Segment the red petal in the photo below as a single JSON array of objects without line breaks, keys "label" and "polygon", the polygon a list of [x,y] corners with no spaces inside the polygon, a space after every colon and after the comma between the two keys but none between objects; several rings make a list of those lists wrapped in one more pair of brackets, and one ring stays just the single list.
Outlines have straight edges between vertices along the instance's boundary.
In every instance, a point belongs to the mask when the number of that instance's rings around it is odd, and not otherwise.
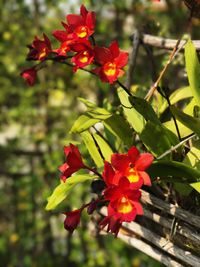
[{"label": "red petal", "polygon": [[88,13],[88,11],[84,5],[82,4],[80,8],[80,13],[84,19],[87,15]]},{"label": "red petal", "polygon": [[115,59],[115,63],[116,63],[118,68],[121,68],[125,66],[126,64],[127,66],[128,60],[128,53],[126,52],[120,52],[119,56]]},{"label": "red petal", "polygon": [[135,146],[131,147],[128,151],[128,156],[130,160],[131,163],[134,164],[135,164],[135,163],[138,158],[140,154],[140,153],[136,147]]},{"label": "red petal", "polygon": [[113,184],[113,180],[115,173],[110,163],[106,161],[104,163],[104,170],[102,174],[104,180],[107,185],[111,185]]},{"label": "red petal", "polygon": [[79,15],[74,14],[70,14],[66,16],[66,19],[69,25],[73,26],[77,26],[82,24],[84,23],[83,18]]},{"label": "red petal", "polygon": [[143,171],[147,169],[152,163],[154,159],[153,155],[149,153],[143,153],[142,155],[141,153],[135,164],[135,168],[140,171]]},{"label": "red petal", "polygon": [[113,56],[113,58],[115,58],[119,56],[119,48],[118,43],[119,42],[115,41],[113,42],[112,42],[109,48],[109,49]]},{"label": "red petal", "polygon": [[70,166],[66,163],[62,164],[58,169],[62,172],[65,172],[69,167]]},{"label": "red petal", "polygon": [[66,31],[58,30],[54,30],[56,31],[52,31],[54,32],[52,33],[55,38],[61,42],[64,42],[68,40],[69,38],[68,33]]},{"label": "red petal", "polygon": [[95,61],[100,64],[103,65],[108,62],[112,60],[112,55],[109,49],[104,47],[97,47],[97,45],[94,49],[95,57]]},{"label": "red petal", "polygon": [[86,21],[86,25],[89,27],[87,28],[94,29],[95,25],[96,18],[96,14],[94,12],[90,12],[87,14]]},{"label": "red petal", "polygon": [[45,33],[43,33],[44,40],[48,48],[51,50],[51,43],[49,39]]},{"label": "red petal", "polygon": [[142,206],[139,202],[135,202],[133,203],[135,208],[138,215],[143,215],[144,214]]},{"label": "red petal", "polygon": [[114,168],[119,171],[126,171],[127,167],[128,168],[130,161],[129,163],[129,159],[127,155],[125,154],[120,154],[116,153],[114,154],[113,154],[111,158],[111,162]]},{"label": "red petal", "polygon": [[151,186],[151,180],[149,176],[146,172],[142,171],[140,171],[139,174],[143,180],[144,181],[144,185],[149,186]]},{"label": "red petal", "polygon": [[125,177],[122,177],[119,181],[119,188],[121,192],[122,190],[122,192],[129,189],[130,188],[130,184],[129,180]]}]

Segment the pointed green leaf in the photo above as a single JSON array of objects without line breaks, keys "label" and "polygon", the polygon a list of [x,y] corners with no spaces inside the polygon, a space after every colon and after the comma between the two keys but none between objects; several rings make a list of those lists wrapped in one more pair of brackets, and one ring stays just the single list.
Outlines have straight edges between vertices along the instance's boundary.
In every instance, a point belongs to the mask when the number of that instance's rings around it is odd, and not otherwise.
[{"label": "pointed green leaf", "polygon": [[161,123],[157,115],[150,104],[144,99],[137,97],[131,96],[133,97],[129,97],[129,99],[134,108],[146,119],[144,120],[150,121],[156,124],[161,124]]},{"label": "pointed green leaf", "polygon": [[195,118],[191,116],[186,114],[174,107],[172,107],[170,108],[175,117],[183,124],[190,129],[200,137],[200,120],[199,118]]},{"label": "pointed green leaf", "polygon": [[81,136],[85,144],[90,155],[94,161],[97,167],[102,167],[104,164],[103,160],[99,152],[94,140],[92,136],[88,131],[85,131],[81,133]]},{"label": "pointed green leaf", "polygon": [[111,156],[113,153],[112,149],[111,148],[108,144],[102,137],[97,134],[93,134],[93,136],[99,147],[103,156],[105,159],[106,160],[110,162]]},{"label": "pointed green leaf", "polygon": [[192,183],[190,184],[199,194],[200,192],[200,182],[195,182],[197,183]]},{"label": "pointed green leaf", "polygon": [[129,100],[129,96],[128,95],[122,88],[118,88],[118,96],[122,105],[124,113],[125,116],[127,120],[133,129],[138,133],[142,132],[143,128],[144,128],[145,122],[142,116],[137,112],[135,108],[133,108]]},{"label": "pointed green leaf", "polygon": [[68,195],[71,189],[79,183],[84,182],[87,180],[91,180],[97,178],[96,176],[88,175],[90,174],[87,174],[83,175],[75,175],[71,177],[67,178],[68,179],[64,182],[61,182],[54,190],[52,194],[48,199],[47,201],[48,201],[46,208],[46,210],[50,210],[55,209],[57,205],[61,203]]},{"label": "pointed green leaf", "polygon": [[[142,141],[149,151],[156,156],[160,155],[166,151],[172,147],[170,146],[172,146],[166,133],[166,132],[162,126],[149,121],[146,124],[144,129],[140,135],[140,137]],[[168,157],[169,159],[169,154]]]},{"label": "pointed green leaf", "polygon": [[186,69],[191,90],[197,105],[199,105],[200,103],[200,65],[196,51],[195,47],[190,39],[187,43],[185,46],[185,53]]},{"label": "pointed green leaf", "polygon": [[103,122],[104,126],[114,135],[120,139],[121,139],[122,142],[128,146],[131,146],[132,144],[132,131],[129,125],[125,119],[121,116],[116,114],[115,115],[111,115],[113,116],[107,119]]},{"label": "pointed green leaf", "polygon": [[[189,86],[181,88],[180,88],[176,90],[171,94],[169,100],[170,98],[170,102],[172,106],[173,105],[181,100],[191,97],[192,97],[192,93]],[[165,101],[159,110],[160,115],[161,114],[165,111],[168,106],[168,104],[166,100]]]},{"label": "pointed green leaf", "polygon": [[96,119],[89,115],[88,115],[84,114],[86,115],[81,115],[74,123],[70,131],[70,133],[80,133],[88,129],[100,121],[100,119]]}]

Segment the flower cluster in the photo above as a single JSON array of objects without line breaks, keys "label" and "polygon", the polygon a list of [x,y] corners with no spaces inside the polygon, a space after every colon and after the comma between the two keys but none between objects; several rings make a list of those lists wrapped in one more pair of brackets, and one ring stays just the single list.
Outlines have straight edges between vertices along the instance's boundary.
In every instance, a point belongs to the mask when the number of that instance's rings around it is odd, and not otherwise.
[{"label": "flower cluster", "polygon": [[64,227],[71,232],[73,232],[80,222],[81,213],[86,207],[88,214],[92,214],[94,210],[98,208],[98,203],[104,203],[107,207],[107,216],[102,219],[98,224],[101,229],[107,226],[107,231],[117,235],[123,222],[130,222],[134,220],[137,215],[143,215],[143,210],[139,201],[141,196],[140,188],[144,185],[151,186],[151,181],[149,176],[145,171],[150,166],[153,161],[153,156],[149,153],[140,153],[136,147],[132,147],[129,149],[127,154],[122,154],[116,153],[112,154],[110,163],[106,161],[104,163],[104,169],[101,175],[95,170],[90,168],[83,163],[80,152],[76,146],[71,144],[68,146],[64,147],[64,152],[66,157],[66,161],[59,169],[61,172],[61,179],[65,182],[68,177],[75,172],[82,168],[90,170],[99,175],[100,178],[103,183],[103,187],[100,193],[98,192],[96,199],[87,204],[85,204],[79,209],[69,212],[65,212],[66,217],[64,223]]},{"label": "flower cluster", "polygon": [[127,64],[128,58],[128,53],[120,50],[117,41],[112,42],[108,48],[95,45],[94,35],[95,25],[95,13],[87,10],[83,4],[80,8],[80,15],[70,14],[66,16],[66,22],[62,22],[63,30],[54,30],[52,34],[56,38],[59,43],[59,48],[53,49],[49,38],[43,33],[43,39],[39,39],[36,35],[31,45],[28,46],[29,52],[27,56],[27,60],[39,61],[38,64],[21,72],[21,75],[31,87],[35,82],[38,70],[44,67],[43,61],[52,60],[58,62],[62,62],[70,59],[75,73],[80,68],[82,69],[91,64],[95,65],[95,68],[91,70],[92,74],[99,76],[102,81],[112,84],[120,77],[124,74],[123,67]]}]

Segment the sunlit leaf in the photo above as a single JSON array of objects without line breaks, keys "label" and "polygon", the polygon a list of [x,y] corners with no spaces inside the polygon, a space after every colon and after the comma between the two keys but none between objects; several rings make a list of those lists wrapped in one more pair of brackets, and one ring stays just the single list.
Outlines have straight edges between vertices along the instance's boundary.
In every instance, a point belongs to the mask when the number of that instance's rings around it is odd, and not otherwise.
[{"label": "sunlit leaf", "polygon": [[200,105],[200,65],[196,51],[195,47],[190,39],[185,46],[185,55],[186,69],[191,90],[197,105]]},{"label": "sunlit leaf", "polygon": [[104,156],[105,160],[110,161],[111,157],[111,156],[113,153],[112,149],[111,148],[107,142],[102,137],[97,134],[93,134],[93,136],[99,147],[103,156]]},{"label": "sunlit leaf", "polygon": [[84,114],[79,117],[78,118],[74,123],[70,131],[70,133],[80,133],[88,129],[92,126],[99,122],[100,120],[101,119],[96,119],[89,115]]},{"label": "sunlit leaf", "polygon": [[199,118],[195,118],[191,116],[186,114],[174,107],[172,107],[170,108],[175,117],[183,124],[190,129],[200,137],[200,120]]},{"label": "sunlit leaf", "polygon": [[84,175],[75,175],[71,177],[67,178],[68,179],[64,182],[61,182],[54,190],[52,194],[48,199],[48,204],[47,202],[46,210],[51,210],[56,208],[68,195],[71,190],[72,189],[78,184],[85,181],[90,180],[97,178],[96,176],[88,175],[90,174],[86,174]]},{"label": "sunlit leaf", "polygon": [[190,184],[199,194],[200,192],[200,182],[195,182],[197,183],[192,183]]},{"label": "sunlit leaf", "polygon": [[125,119],[121,116],[116,114],[107,119],[103,122],[106,128],[114,135],[120,139],[121,139],[122,142],[128,146],[131,146],[132,144],[132,134],[133,134],[131,129],[129,125]]},{"label": "sunlit leaf", "polygon": [[141,133],[144,127],[145,123],[145,121],[141,115],[137,112],[135,108],[133,108],[129,100],[129,96],[128,95],[122,88],[118,88],[118,96],[122,105],[125,116],[127,120],[131,126],[137,133]]},{"label": "sunlit leaf", "polygon": [[104,164],[103,160],[92,136],[88,131],[85,131],[81,133],[81,136],[87,148],[90,155],[94,161],[97,167],[102,167]]}]

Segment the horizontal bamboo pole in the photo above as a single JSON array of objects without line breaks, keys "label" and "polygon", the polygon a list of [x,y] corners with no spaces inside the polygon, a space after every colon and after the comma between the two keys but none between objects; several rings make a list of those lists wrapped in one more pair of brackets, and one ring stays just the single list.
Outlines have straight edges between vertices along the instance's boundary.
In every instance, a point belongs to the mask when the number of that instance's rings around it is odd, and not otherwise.
[{"label": "horizontal bamboo pole", "polygon": [[200,217],[193,214],[180,208],[175,206],[175,205],[167,203],[154,196],[153,196],[146,192],[142,190],[142,195],[141,202],[145,204],[149,204],[159,209],[164,211],[173,216],[186,222],[191,225],[193,225],[198,228],[200,228]]},{"label": "horizontal bamboo pole", "polygon": [[[141,37],[141,39],[142,43],[155,47],[163,49],[172,50],[173,50],[177,42],[178,41],[174,39],[170,39],[161,37],[159,37],[147,34],[143,34]],[[200,40],[193,40],[193,43],[197,51],[200,51]],[[180,46],[184,44],[185,41],[183,39],[180,43]]]},{"label": "horizontal bamboo pole", "polygon": [[164,265],[172,267],[180,267],[183,265],[174,260],[169,256],[168,256],[161,251],[155,248],[152,248],[152,246],[137,238],[133,236],[130,236],[119,233],[118,236],[118,238],[135,248],[151,257],[152,258],[158,261],[163,263]]},{"label": "horizontal bamboo pole", "polygon": [[130,222],[132,223],[123,223],[123,228],[127,229],[143,238],[154,245],[155,246],[176,258],[181,261],[189,265],[189,266],[198,267],[200,266],[200,258],[194,255],[190,252],[182,249],[175,245],[170,241],[165,238],[161,237],[155,233],[149,230],[135,222]]},{"label": "horizontal bamboo pole", "polygon": [[[153,213],[147,209],[148,208],[143,207],[144,212],[144,216],[148,218],[166,228],[171,229],[173,222],[173,220],[168,218],[163,217],[155,213]],[[187,227],[182,225],[178,227],[176,231],[177,233],[187,238],[195,243],[196,243],[200,244],[200,235],[199,235]]]}]

